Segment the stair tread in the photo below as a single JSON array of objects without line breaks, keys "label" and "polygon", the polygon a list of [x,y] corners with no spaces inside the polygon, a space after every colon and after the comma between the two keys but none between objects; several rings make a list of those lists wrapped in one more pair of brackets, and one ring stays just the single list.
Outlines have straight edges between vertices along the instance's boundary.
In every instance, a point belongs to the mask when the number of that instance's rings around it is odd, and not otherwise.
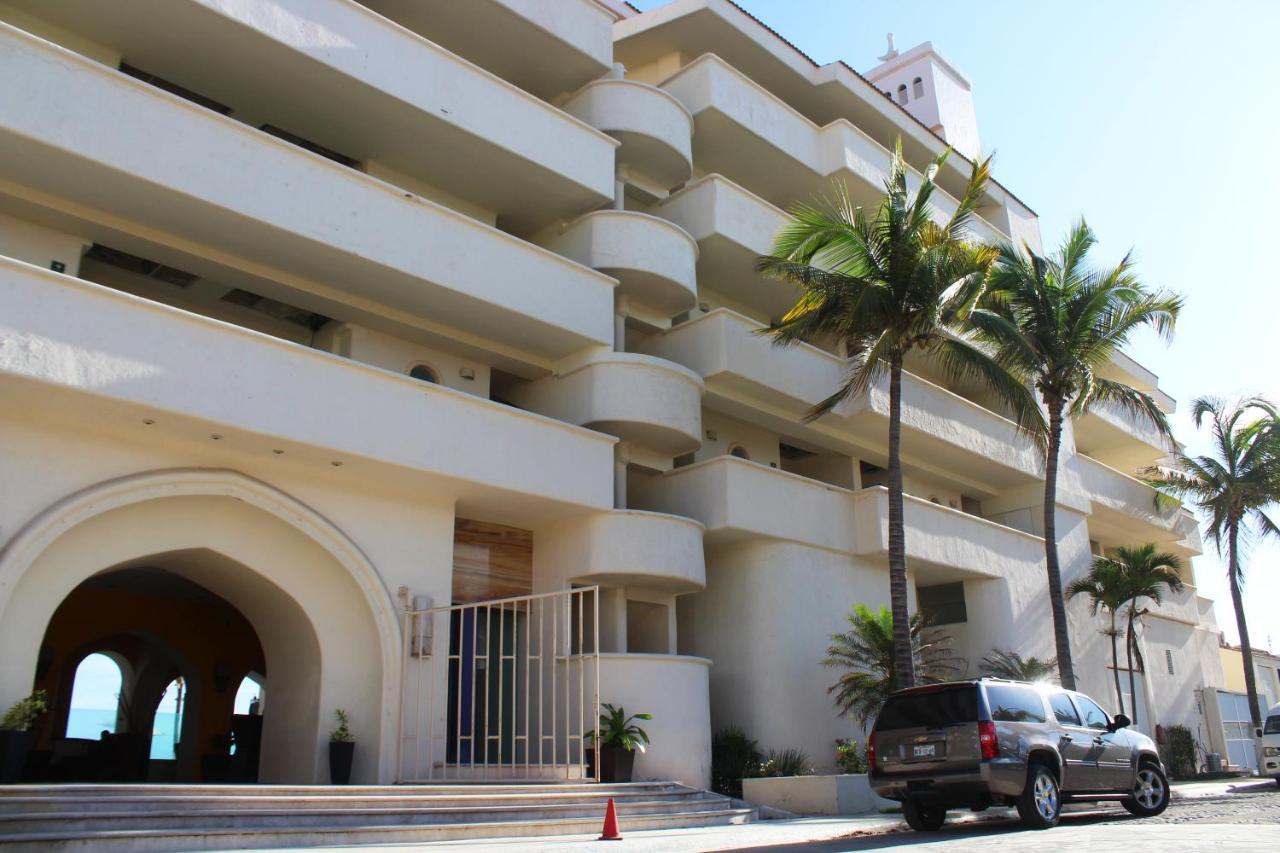
[{"label": "stair tread", "polygon": [[[473,831],[525,829],[541,826],[570,827],[595,827],[599,822],[598,817],[570,817],[564,818],[455,823],[449,824],[387,824],[292,826],[240,828],[234,827],[184,827],[178,828],[81,830],[0,834],[0,844],[124,838],[158,838],[195,835],[199,836],[251,834],[256,835],[291,835],[321,833],[336,834],[408,832],[466,828]],[[667,822],[751,816],[755,809],[732,807],[716,810],[639,815],[633,817]]]},{"label": "stair tread", "polygon": [[[295,809],[261,809],[248,811],[233,809],[215,809],[194,811],[146,810],[96,811],[92,810],[16,812],[0,813],[0,822],[43,820],[80,820],[134,818],[158,819],[175,817],[190,818],[202,817],[351,815],[370,814],[445,814],[576,809],[598,807],[603,809],[603,802],[541,804],[535,803],[504,805],[434,806],[366,808],[327,808],[323,810]],[[631,814],[637,810],[666,806],[687,807],[695,803],[718,806],[717,798],[685,798],[677,800],[634,801],[618,804],[619,809]]]}]

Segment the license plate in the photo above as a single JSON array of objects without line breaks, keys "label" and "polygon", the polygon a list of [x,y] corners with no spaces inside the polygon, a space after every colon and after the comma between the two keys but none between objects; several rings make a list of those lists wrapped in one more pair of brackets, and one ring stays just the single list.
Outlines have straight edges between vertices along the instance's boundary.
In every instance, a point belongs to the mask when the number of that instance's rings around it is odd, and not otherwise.
[{"label": "license plate", "polygon": [[913,754],[915,758],[919,758],[936,757],[936,745],[932,744],[926,744],[924,745],[915,745],[913,748]]}]

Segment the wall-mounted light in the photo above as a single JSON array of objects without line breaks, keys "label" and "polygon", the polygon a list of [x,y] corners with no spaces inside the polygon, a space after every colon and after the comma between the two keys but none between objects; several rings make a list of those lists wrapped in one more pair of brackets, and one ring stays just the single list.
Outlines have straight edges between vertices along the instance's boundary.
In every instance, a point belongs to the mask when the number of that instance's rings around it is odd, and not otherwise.
[{"label": "wall-mounted light", "polygon": [[718,434],[716,430],[712,430],[708,429],[705,433],[707,440],[714,441],[718,439]]},{"label": "wall-mounted light", "polygon": [[459,369],[459,374],[460,378],[470,381],[474,380],[476,376],[476,373],[474,369],[470,367],[464,366]]}]

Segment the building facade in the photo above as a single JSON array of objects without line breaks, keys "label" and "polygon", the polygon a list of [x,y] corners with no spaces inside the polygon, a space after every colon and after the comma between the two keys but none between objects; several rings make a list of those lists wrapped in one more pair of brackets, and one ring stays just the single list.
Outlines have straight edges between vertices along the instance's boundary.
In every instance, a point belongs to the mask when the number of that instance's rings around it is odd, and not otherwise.
[{"label": "building facade", "polygon": [[[0,4],[0,300],[0,706],[43,687],[53,699],[37,747],[51,774],[78,748],[66,730],[77,665],[98,650],[122,667],[121,729],[144,730],[163,687],[181,676],[188,696],[171,778],[209,781],[225,771],[236,683],[249,676],[265,688],[252,779],[323,782],[333,710],[346,710],[357,745],[354,779],[368,783],[427,777],[495,748],[498,762],[571,764],[598,699],[655,716],[636,777],[708,783],[712,731],[737,724],[765,748],[803,748],[821,770],[834,768],[834,739],[863,734],[832,709],[822,657],[854,603],[887,603],[886,389],[877,387],[812,424],[801,417],[842,379],[843,358],[817,344],[777,351],[759,333],[789,308],[797,294],[752,272],[791,205],[842,181],[860,204],[878,200],[896,138],[916,171],[954,142],[961,155],[976,155],[978,139],[969,82],[926,44],[861,76],[843,63],[819,66],[728,0],[678,0],[644,14],[610,0],[253,0],[6,0]],[[981,388],[955,384],[921,358],[904,379],[903,451],[911,601],[938,617],[970,675],[995,648],[1048,658],[1053,649],[1043,567],[1041,458]],[[1201,549],[1195,520],[1182,509],[1160,509],[1133,472],[1168,452],[1156,433],[1102,409],[1070,424],[1056,512],[1067,581],[1109,546],[1154,541],[1190,559]],[[1197,596],[1188,559],[1187,586],[1146,617],[1139,725],[1197,723],[1197,689],[1222,682],[1211,603]],[[973,223],[973,239],[1042,244],[1036,213],[993,181]],[[1082,601],[1069,611],[1082,688],[1105,702],[1111,694],[1108,641]],[[954,210],[970,164],[953,154],[939,176],[938,215]],[[1118,356],[1111,373],[1174,407],[1149,370]],[[526,688],[545,675],[564,704]]]}]

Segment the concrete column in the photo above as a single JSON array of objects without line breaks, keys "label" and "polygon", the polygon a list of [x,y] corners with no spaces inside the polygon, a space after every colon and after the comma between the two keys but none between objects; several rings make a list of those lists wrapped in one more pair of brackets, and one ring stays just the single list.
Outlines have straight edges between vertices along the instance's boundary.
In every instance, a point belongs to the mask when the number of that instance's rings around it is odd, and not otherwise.
[{"label": "concrete column", "polygon": [[620,443],[615,446],[614,481],[614,505],[616,509],[627,509],[627,469],[630,459],[630,452],[626,444]]}]

